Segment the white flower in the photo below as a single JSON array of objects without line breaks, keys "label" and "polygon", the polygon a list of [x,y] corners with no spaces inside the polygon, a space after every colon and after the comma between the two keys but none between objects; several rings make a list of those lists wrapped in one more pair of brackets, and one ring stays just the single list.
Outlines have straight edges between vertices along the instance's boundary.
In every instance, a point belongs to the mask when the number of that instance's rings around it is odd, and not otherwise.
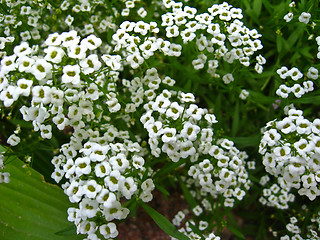
[{"label": "white flower", "polygon": [[292,86],[291,88],[291,92],[295,94],[294,95],[298,98],[299,98],[303,95],[305,94],[305,89],[303,87],[302,88],[300,84],[294,84],[293,88]]},{"label": "white flower", "polygon": [[296,126],[295,125],[289,117],[287,117],[282,120],[277,122],[276,125],[277,129],[278,129],[282,132],[286,134],[287,134],[296,130]]},{"label": "white flower", "polygon": [[233,80],[234,82],[234,78],[232,74],[230,73],[226,74],[222,77],[222,79],[225,84],[228,84],[232,82]]},{"label": "white flower", "polygon": [[17,66],[19,71],[22,72],[31,72],[31,66],[34,64],[35,60],[26,56],[22,56],[17,59]]},{"label": "white flower", "polygon": [[181,136],[191,141],[195,141],[197,139],[197,135],[200,131],[200,127],[196,125],[191,124],[190,122],[186,122],[184,125],[182,130],[181,131]]},{"label": "white flower", "polygon": [[57,33],[52,33],[54,34],[50,34],[46,40],[44,44],[48,46],[59,46],[61,44],[61,40],[62,40],[60,35]]},{"label": "white flower", "polygon": [[140,54],[130,54],[126,59],[127,61],[133,69],[135,69],[139,67],[144,61],[144,58],[141,57]]},{"label": "white flower", "polygon": [[312,79],[314,80],[318,79],[318,69],[314,68],[315,67],[310,67],[308,70],[307,77]]},{"label": "white flower", "polygon": [[284,17],[284,19],[286,22],[290,22],[293,18],[293,16],[294,16],[292,12],[287,13]]},{"label": "white flower", "polygon": [[104,224],[99,227],[99,230],[101,234],[106,239],[112,239],[118,236],[118,232],[116,228],[116,225],[114,223],[110,222],[108,224]]},{"label": "white flower", "polygon": [[1,73],[5,74],[16,69],[16,65],[15,61],[17,56],[16,55],[13,55],[9,56],[5,56],[1,61],[1,69],[0,67]]},{"label": "white flower", "polygon": [[82,40],[80,44],[83,46],[85,46],[87,49],[92,50],[97,49],[100,45],[101,47],[102,41],[102,40],[94,35],[90,34],[92,35],[90,35]]},{"label": "white flower", "polygon": [[311,17],[311,14],[310,13],[302,12],[300,16],[299,17],[299,21],[303,23],[308,24],[309,21]]},{"label": "white flower", "polygon": [[175,142],[176,140],[176,129],[174,128],[164,128],[162,132],[163,136],[162,134],[162,140],[164,143],[171,142]]},{"label": "white flower", "polygon": [[18,99],[20,92],[19,88],[15,86],[10,85],[0,93],[0,100],[4,102],[3,103],[5,107],[9,107]]},{"label": "white flower", "polygon": [[82,187],[83,189],[83,193],[89,198],[94,199],[99,192],[101,191],[102,187],[102,186],[98,184],[95,180],[87,180]]},{"label": "white flower", "polygon": [[129,200],[130,199],[137,189],[137,184],[135,182],[133,177],[128,177],[124,179],[126,180],[120,182],[120,190],[124,197]]},{"label": "white flower", "polygon": [[105,186],[107,186],[108,187],[110,191],[114,192],[118,190],[119,190],[120,185],[120,181],[123,181],[124,179],[124,178],[118,170],[115,170],[111,171],[110,175],[105,178],[104,180]]},{"label": "white flower", "polygon": [[61,78],[62,82],[66,84],[69,83],[73,83],[71,84],[76,85],[80,83],[80,69],[79,65],[67,65],[63,67],[63,74]]},{"label": "white flower", "polygon": [[0,183],[9,183],[10,181],[10,173],[6,172],[0,172]]},{"label": "white flower", "polygon": [[194,147],[192,142],[188,140],[184,142],[181,142],[180,145],[180,154],[182,158],[188,158],[186,157],[191,156],[195,154],[196,153],[196,149]]},{"label": "white flower", "polygon": [[69,31],[71,32],[64,32],[60,35],[60,39],[62,42],[62,46],[65,47],[69,47],[73,45],[77,45],[79,43],[80,39],[80,38],[81,37],[77,36],[77,32],[74,30]]},{"label": "white flower", "polygon": [[27,96],[29,96],[31,91],[31,87],[33,83],[33,81],[31,80],[27,80],[23,78],[21,80],[20,78],[17,82],[18,89],[16,90],[18,90],[20,95]]},{"label": "white flower", "polygon": [[84,45],[72,45],[67,48],[68,54],[69,57],[72,58],[80,59],[81,60],[85,58],[86,56],[87,47]]},{"label": "white flower", "polygon": [[286,86],[287,85],[282,84],[277,90],[276,93],[277,95],[283,98],[287,98],[288,97],[290,92],[291,92],[291,88]]},{"label": "white flower", "polygon": [[45,58],[44,59],[51,62],[56,63],[60,63],[62,59],[65,54],[65,52],[61,48],[54,46],[49,46],[48,48],[44,49],[44,51],[46,54]]},{"label": "white flower", "polygon": [[19,46],[18,44],[14,49],[14,54],[19,57],[25,56],[31,54],[32,50],[29,46],[30,45],[26,42],[21,42]]},{"label": "white flower", "polygon": [[31,72],[35,77],[37,80],[41,80],[45,78],[50,76],[51,74],[52,65],[49,63],[44,59],[37,59],[35,63],[32,65]]},{"label": "white flower", "polygon": [[299,70],[298,68],[294,67],[288,71],[287,74],[289,76],[294,80],[296,81],[301,78],[303,77],[303,75]]},{"label": "white flower", "polygon": [[120,153],[115,156],[112,156],[109,160],[109,161],[111,165],[113,170],[117,170],[121,172],[121,173],[125,171],[129,166],[129,162],[126,158],[126,156],[122,153]]},{"label": "white flower", "polygon": [[11,134],[7,140],[7,143],[12,146],[15,146],[19,144],[20,143],[20,139],[17,135],[13,134],[12,135]]},{"label": "white flower", "polygon": [[45,138],[50,139],[51,139],[52,135],[52,126],[50,125],[40,125],[41,137],[45,139]]},{"label": "white flower", "polygon": [[80,157],[75,160],[75,164],[76,168],[75,171],[78,176],[80,176],[84,174],[89,174],[91,172],[90,159],[89,157]]},{"label": "white flower", "polygon": [[83,69],[83,73],[85,74],[89,74],[94,72],[95,71],[99,70],[102,65],[98,58],[98,55],[96,54],[92,54],[87,57],[88,58],[83,59],[80,61],[80,65]]}]

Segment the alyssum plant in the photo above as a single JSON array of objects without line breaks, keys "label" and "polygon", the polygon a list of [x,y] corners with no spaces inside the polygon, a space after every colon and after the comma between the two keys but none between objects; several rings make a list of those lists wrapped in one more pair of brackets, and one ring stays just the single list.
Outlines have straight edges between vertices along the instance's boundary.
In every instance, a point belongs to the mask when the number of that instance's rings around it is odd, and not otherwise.
[{"label": "alyssum plant", "polygon": [[[44,139],[56,139],[61,144],[54,157],[47,160],[55,166],[51,177],[59,184],[74,206],[68,209],[68,221],[75,223],[77,234],[86,234],[86,239],[113,239],[118,237],[117,223],[129,217],[140,204],[173,239],[220,239],[219,235],[224,226],[223,216],[231,216],[230,211],[241,205],[245,198],[255,201],[256,195],[251,193],[258,188],[261,196],[256,204],[261,208],[265,205],[279,212],[287,210],[299,195],[306,195],[312,202],[319,195],[320,167],[320,119],[310,121],[303,117],[303,112],[288,104],[280,104],[287,116],[283,119],[270,121],[262,131],[262,141],[254,143],[262,157],[262,164],[257,162],[258,154],[251,156],[245,151],[239,150],[234,142],[236,130],[232,130],[232,138],[228,137],[230,125],[223,116],[232,111],[211,100],[209,89],[228,97],[225,106],[236,106],[234,111],[239,114],[239,105],[243,110],[260,105],[250,94],[259,88],[247,76],[262,76],[266,60],[259,52],[263,47],[258,30],[247,28],[242,19],[242,10],[225,2],[214,4],[205,9],[196,3],[186,3],[169,0],[144,2],[140,1],[65,1],[61,3],[52,2],[2,1],[1,12],[3,34],[0,38],[1,57],[0,76],[0,98],[3,118],[20,119],[33,125],[31,130],[17,125],[6,141],[14,153],[19,151],[21,145],[26,145],[35,134]],[[164,176],[181,187],[190,209],[178,212],[172,221],[173,225],[145,203],[152,201],[155,187],[165,192],[171,187],[162,180]],[[318,77],[318,70],[314,67],[308,68],[307,79],[298,84],[303,75],[298,68],[281,67],[273,74],[283,79],[292,78],[278,86],[272,97],[281,97],[287,100],[290,93],[298,98],[314,90],[314,82]],[[272,229],[274,236],[283,234],[282,239],[318,239],[319,217],[315,212],[302,232],[297,223],[297,216],[288,217],[285,223],[288,234]],[[0,166],[5,169],[6,159],[13,153],[9,150],[1,154]],[[0,181],[10,185],[10,172],[1,172]],[[310,16],[303,12],[297,20],[302,24],[308,24]],[[234,234],[241,238],[246,233],[230,227]],[[293,16],[291,12],[283,18],[289,23]],[[61,141],[58,131],[68,132]],[[232,127],[236,129],[239,119],[233,119]],[[181,69],[192,74],[187,80]],[[180,231],[169,230],[174,224]],[[254,171],[255,165],[266,168]],[[245,132],[253,133],[248,125]],[[197,84],[193,77],[202,79]],[[27,163],[34,161],[27,156]],[[217,217],[217,210],[223,215]]]}]

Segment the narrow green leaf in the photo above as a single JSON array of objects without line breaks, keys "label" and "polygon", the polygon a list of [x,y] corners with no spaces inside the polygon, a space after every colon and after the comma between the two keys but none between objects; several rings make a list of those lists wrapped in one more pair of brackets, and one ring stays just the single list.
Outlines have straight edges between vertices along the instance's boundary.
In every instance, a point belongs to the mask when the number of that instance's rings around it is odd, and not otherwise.
[{"label": "narrow green leaf", "polygon": [[279,34],[277,34],[276,41],[276,45],[278,53],[282,53],[281,52],[283,49],[283,37]]},{"label": "narrow green leaf", "polygon": [[240,239],[246,239],[246,237],[237,229],[231,226],[226,227],[237,237]]},{"label": "narrow green leaf", "polygon": [[187,187],[186,186],[181,179],[180,177],[179,179],[180,185],[182,189],[184,196],[190,208],[192,209],[198,205],[198,203],[191,194]]},{"label": "narrow green leaf", "polygon": [[295,31],[293,31],[291,35],[289,37],[287,41],[287,45],[286,45],[288,50],[292,50],[292,48],[304,31],[305,29],[306,24],[300,23],[302,24],[299,24]]},{"label": "narrow green leaf", "polygon": [[253,10],[255,13],[257,17],[257,19],[260,15],[262,6],[262,0],[256,0],[254,1],[253,2]]},{"label": "narrow green leaf", "polygon": [[232,130],[231,135],[234,136],[236,135],[239,129],[239,101],[237,101],[236,104],[233,115]]},{"label": "narrow green leaf", "polygon": [[185,163],[185,159],[181,159],[180,161],[176,162],[170,162],[168,163],[156,173],[154,177],[157,178],[159,178],[161,176],[167,175],[169,174],[175,169],[184,163]]},{"label": "narrow green leaf", "polygon": [[259,134],[257,134],[253,136],[243,137],[236,137],[230,138],[229,136],[229,139],[233,141],[237,146],[241,148],[250,147],[258,147],[259,143],[261,139],[261,135]]},{"label": "narrow green leaf", "polygon": [[190,240],[189,238],[182,233],[178,231],[174,225],[164,216],[145,203],[141,202],[141,204],[144,209],[148,214],[161,229],[169,235],[180,240]]}]

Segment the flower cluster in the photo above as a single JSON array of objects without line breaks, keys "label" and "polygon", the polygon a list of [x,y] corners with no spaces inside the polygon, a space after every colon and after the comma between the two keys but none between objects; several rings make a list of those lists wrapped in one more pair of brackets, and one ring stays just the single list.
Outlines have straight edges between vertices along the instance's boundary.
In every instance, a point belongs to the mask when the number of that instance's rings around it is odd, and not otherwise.
[{"label": "flower cluster", "polygon": [[[190,218],[192,214],[190,213],[188,209],[184,209],[177,212],[175,216],[172,220],[173,224],[178,227],[180,227],[178,230],[186,235],[190,239],[201,239],[201,235],[200,237],[199,234],[195,233],[194,228],[197,228],[202,234],[205,240],[220,240],[220,237],[215,235],[214,233],[206,233],[207,228],[208,230],[209,222],[204,220],[196,221],[194,219]],[[203,207],[207,209],[212,211],[211,207],[208,209],[208,203],[209,202],[203,202]],[[194,210],[194,214],[198,216],[197,212],[198,210],[202,211],[202,208],[199,206],[196,207],[197,210]],[[172,240],[176,240],[176,238],[171,237]]]},{"label": "flower cluster", "polygon": [[[284,17],[284,19],[286,22],[290,22],[294,17],[295,14],[294,13],[296,5],[294,1],[292,1],[289,5],[290,10],[289,11]],[[300,12],[297,14],[300,14],[298,18],[298,21],[305,24],[308,24],[310,20],[311,16],[311,14],[306,12],[302,12],[301,14]]]},{"label": "flower cluster", "polygon": [[263,196],[260,197],[259,200],[261,204],[266,205],[270,207],[275,207],[279,209],[288,209],[289,207],[288,203],[290,202],[294,202],[295,198],[295,194],[289,193],[289,189],[282,189],[278,184],[274,183],[270,188],[264,188],[263,191]]},{"label": "flower cluster", "polygon": [[[301,210],[301,215],[297,215],[299,216],[297,217],[294,216],[290,217],[289,221],[286,225],[287,234],[285,235],[281,234],[280,240],[300,240],[304,239],[317,240],[320,238],[319,233],[320,227],[320,217],[319,212],[310,212],[310,210],[306,205],[302,205]],[[308,215],[309,214],[311,215],[310,219],[307,219],[308,222],[306,224],[306,217],[304,216]]]},{"label": "flower cluster", "polygon": [[287,67],[283,66],[281,68],[277,70],[277,74],[279,75],[282,80],[286,81],[285,84],[281,84],[275,93],[279,96],[283,98],[288,98],[289,94],[293,93],[295,97],[300,98],[305,94],[314,90],[314,81],[318,79],[319,75],[318,76],[318,71],[319,70],[314,67],[310,67],[307,72],[306,74],[307,80],[298,68],[294,67],[289,70]]},{"label": "flower cluster", "polygon": [[281,188],[289,190],[293,188],[299,189],[298,193],[301,195],[305,195],[311,200],[313,200],[320,195],[320,191],[318,187],[320,170],[319,157],[320,135],[320,120],[316,119],[312,122],[311,122],[303,117],[303,111],[292,108],[288,112],[288,116],[279,121],[274,120],[268,123],[267,124],[260,143],[259,153],[263,155],[263,163],[267,172],[277,177],[278,183]]},{"label": "flower cluster", "polygon": [[[183,8],[182,4],[171,1],[166,1],[165,7],[172,8],[173,11],[162,15],[162,26],[166,26],[166,37],[172,39],[172,38],[181,37],[184,44],[188,43],[195,40],[200,54],[192,62],[194,69],[202,69],[208,61],[208,72],[213,75],[216,75],[216,71],[219,65],[219,58],[231,64],[235,61],[239,61],[243,66],[250,66],[250,58],[255,52],[263,47],[259,38],[261,35],[255,30],[250,30],[239,20],[243,18],[241,9],[233,7],[225,2],[221,4],[214,4],[212,7],[208,8],[208,12],[197,14],[197,9],[186,6]],[[263,60],[259,61],[255,67],[257,72],[261,73],[263,68],[262,66],[265,62],[265,58],[259,57]]]},{"label": "flower cluster", "polygon": [[[68,220],[74,222],[77,227],[77,232],[83,234],[88,234],[88,237],[93,237],[98,230],[106,239],[116,237],[118,233],[116,226],[112,221],[116,219],[125,219],[130,211],[126,208],[122,207],[121,198],[129,200],[134,196],[139,197],[142,201],[147,202],[152,200],[152,192],[154,185],[151,178],[143,179],[145,171],[143,154],[142,147],[137,143],[127,139],[128,133],[118,131],[113,126],[113,135],[118,139],[118,143],[110,143],[109,134],[99,137],[93,131],[88,137],[89,140],[82,145],[76,142],[71,142],[62,146],[61,154],[53,158],[51,162],[55,165],[55,170],[52,176],[57,182],[61,180],[64,175],[68,182],[63,184],[63,188],[70,201],[79,204],[79,208],[68,208]],[[102,137],[107,141],[103,144],[99,144]],[[122,138],[123,143],[119,143]]]}]

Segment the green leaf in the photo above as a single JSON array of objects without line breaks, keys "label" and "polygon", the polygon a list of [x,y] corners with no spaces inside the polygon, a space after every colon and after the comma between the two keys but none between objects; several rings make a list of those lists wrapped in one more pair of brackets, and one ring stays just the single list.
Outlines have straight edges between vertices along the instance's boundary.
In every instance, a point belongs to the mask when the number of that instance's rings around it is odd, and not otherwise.
[{"label": "green leaf", "polygon": [[141,204],[144,209],[148,214],[161,229],[165,232],[171,236],[180,240],[190,240],[189,238],[182,233],[178,231],[174,225],[164,216],[148,205],[142,202],[141,203]]},{"label": "green leaf", "polygon": [[254,1],[253,2],[253,10],[255,13],[257,17],[259,17],[261,12],[262,4],[262,0],[256,0]]},{"label": "green leaf", "polygon": [[279,34],[275,35],[277,36],[276,39],[276,45],[278,53],[280,53],[282,51],[283,47],[283,37]]},{"label": "green leaf", "polygon": [[55,233],[55,235],[64,236],[68,236],[72,235],[72,236],[76,234],[76,227],[73,223],[73,225],[66,227],[66,228]]},{"label": "green leaf", "polygon": [[292,50],[292,48],[304,31],[306,27],[304,26],[307,25],[302,23],[300,24],[299,24],[295,31],[290,35],[287,41],[287,45],[284,46],[286,46],[288,50]]},{"label": "green leaf", "polygon": [[246,239],[246,237],[237,229],[231,226],[226,227],[237,237],[240,239]]},{"label": "green leaf", "polygon": [[261,139],[261,134],[256,134],[256,135],[245,137],[236,137],[230,138],[229,136],[229,139],[233,141],[237,146],[241,148],[250,147],[258,147],[259,144]]},{"label": "green leaf", "polygon": [[239,101],[237,101],[236,104],[233,115],[232,126],[232,130],[231,134],[232,136],[236,136],[237,133],[239,129]]},{"label": "green leaf", "polygon": [[[76,236],[74,231],[74,236],[59,236],[55,234],[71,224],[67,219],[67,210],[71,205],[67,197],[59,187],[45,182],[42,175],[30,168],[23,168],[23,162],[13,155],[10,159],[10,163],[6,166],[5,171],[10,173],[10,183],[0,183],[0,240],[7,240],[19,239],[28,240],[65,240],[82,239],[84,236]],[[0,152],[6,151],[4,147],[0,146]]]},{"label": "green leaf", "polygon": [[195,208],[198,204],[198,203],[191,194],[187,187],[186,186],[181,179],[180,177],[179,180],[179,181],[185,198],[188,204],[191,209]]}]

